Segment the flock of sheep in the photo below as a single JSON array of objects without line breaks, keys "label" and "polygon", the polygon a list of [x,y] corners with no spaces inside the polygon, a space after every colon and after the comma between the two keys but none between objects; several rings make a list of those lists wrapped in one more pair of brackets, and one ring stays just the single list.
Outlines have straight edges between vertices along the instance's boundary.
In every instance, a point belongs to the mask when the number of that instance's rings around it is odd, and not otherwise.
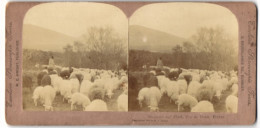
[{"label": "flock of sheep", "polygon": [[[231,95],[230,93],[225,100],[225,104],[226,112],[233,113],[237,113],[238,103],[237,92],[238,94],[238,80],[237,71],[224,72],[220,71],[213,71],[193,69],[177,69],[171,68],[164,66],[162,70],[152,66],[148,69],[146,69],[146,73],[144,77],[144,85],[138,92],[137,98],[140,108],[147,107],[152,111],[160,111],[159,105],[158,105],[163,95],[169,96],[169,102],[178,106],[178,111],[182,111],[187,110],[191,112],[215,112],[213,104],[214,104],[215,99],[220,100],[224,91],[231,91]],[[129,81],[133,80],[132,76],[130,76]],[[130,83],[129,86],[133,86]]]},{"label": "flock of sheep", "polygon": [[[58,94],[62,97],[62,102],[70,105],[71,110],[79,109],[83,111],[108,111],[107,103],[105,99],[110,99],[113,97],[115,90],[122,90],[116,100],[117,111],[128,111],[128,96],[133,97],[139,104],[140,109],[146,107],[151,111],[160,111],[159,103],[163,96],[168,97],[169,103],[177,106],[179,112],[187,110],[191,112],[215,112],[214,107],[214,100],[225,100],[225,104],[226,112],[233,113],[237,113],[238,105],[238,100],[237,96],[238,92],[238,80],[237,71],[233,71],[228,72],[177,68],[171,68],[164,66],[162,70],[154,66],[149,67],[149,69],[146,69],[146,73],[143,78],[143,84],[145,85],[138,89],[133,82],[137,79],[133,79],[133,75],[130,71],[129,81],[130,93],[128,94],[128,76],[126,71],[122,70],[116,71],[95,69],[62,67],[56,66],[56,68],[52,70],[46,69],[40,70],[37,76],[37,87],[34,89],[32,98],[35,106],[43,105],[46,111],[53,111],[53,101]],[[222,95],[226,91],[232,92],[224,99]],[[130,101],[130,105],[136,106],[136,103]],[[130,94],[134,91],[137,95],[135,96]]]},{"label": "flock of sheep", "polygon": [[43,105],[46,111],[53,111],[53,101],[57,95],[61,95],[63,100],[62,102],[70,104],[72,110],[79,108],[83,111],[108,111],[107,103],[105,102],[104,98],[110,99],[114,95],[114,91],[118,89],[122,92],[117,98],[117,111],[128,111],[128,79],[126,71],[122,70],[117,71],[105,70],[94,69],[78,68],[80,69],[74,68],[62,67],[56,66],[55,69],[44,69],[39,72],[37,76],[37,82],[38,86],[34,89],[32,98],[35,106]]}]

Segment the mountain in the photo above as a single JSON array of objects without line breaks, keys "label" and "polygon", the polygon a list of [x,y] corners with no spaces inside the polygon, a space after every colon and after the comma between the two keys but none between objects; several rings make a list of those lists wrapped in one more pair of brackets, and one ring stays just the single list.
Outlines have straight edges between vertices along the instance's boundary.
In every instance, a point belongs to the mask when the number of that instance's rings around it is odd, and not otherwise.
[{"label": "mountain", "polygon": [[55,31],[37,26],[29,24],[24,24],[23,27],[23,48],[26,49],[33,49],[47,51],[52,51],[59,52],[63,51],[63,47],[67,45],[68,44],[73,44],[73,42],[77,39],[69,36]]},{"label": "mountain", "polygon": [[137,25],[132,25],[130,26],[129,27],[129,49],[144,50],[155,52],[171,52],[171,49],[178,44],[181,45],[185,40],[185,39],[168,33],[153,29],[152,29]]}]

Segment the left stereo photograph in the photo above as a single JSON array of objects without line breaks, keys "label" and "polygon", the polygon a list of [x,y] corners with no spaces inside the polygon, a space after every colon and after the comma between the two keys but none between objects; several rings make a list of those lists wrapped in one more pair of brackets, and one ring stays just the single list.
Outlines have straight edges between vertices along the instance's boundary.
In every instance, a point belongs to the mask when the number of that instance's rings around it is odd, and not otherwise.
[{"label": "left stereo photograph", "polygon": [[100,3],[67,3],[58,2],[56,3],[46,3],[35,6],[28,10],[23,20],[22,49],[23,54],[22,71],[23,86],[22,90],[23,110],[28,111],[128,111],[127,59],[128,41],[128,19],[120,9],[112,5]]}]

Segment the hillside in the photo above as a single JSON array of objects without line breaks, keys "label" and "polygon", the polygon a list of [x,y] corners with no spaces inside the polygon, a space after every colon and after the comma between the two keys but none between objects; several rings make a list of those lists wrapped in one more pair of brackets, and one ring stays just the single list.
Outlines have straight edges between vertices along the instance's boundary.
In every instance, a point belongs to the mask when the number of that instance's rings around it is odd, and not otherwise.
[{"label": "hillside", "polygon": [[164,32],[148,28],[141,26],[136,25],[132,25],[130,26],[129,27],[129,49],[144,50],[156,52],[171,52],[171,50],[175,45],[179,44],[181,45],[184,40],[185,42],[185,39],[180,37],[175,36]]},{"label": "hillside", "polygon": [[52,31],[54,30],[47,29],[33,25],[28,24],[24,24],[23,27],[23,48],[28,49],[34,49],[46,51],[56,51],[60,52],[62,51],[64,46],[68,44],[72,44],[76,39],[67,35],[58,32]]}]

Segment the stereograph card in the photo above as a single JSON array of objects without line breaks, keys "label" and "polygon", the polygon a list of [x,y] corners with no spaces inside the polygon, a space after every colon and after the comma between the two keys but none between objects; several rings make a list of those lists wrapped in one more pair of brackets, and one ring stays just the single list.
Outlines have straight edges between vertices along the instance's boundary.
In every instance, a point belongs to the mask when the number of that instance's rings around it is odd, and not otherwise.
[{"label": "stereograph card", "polygon": [[11,125],[249,125],[254,123],[256,119],[256,34],[257,27],[256,16],[256,6],[249,2],[10,2],[6,7],[6,101],[6,122]]}]

